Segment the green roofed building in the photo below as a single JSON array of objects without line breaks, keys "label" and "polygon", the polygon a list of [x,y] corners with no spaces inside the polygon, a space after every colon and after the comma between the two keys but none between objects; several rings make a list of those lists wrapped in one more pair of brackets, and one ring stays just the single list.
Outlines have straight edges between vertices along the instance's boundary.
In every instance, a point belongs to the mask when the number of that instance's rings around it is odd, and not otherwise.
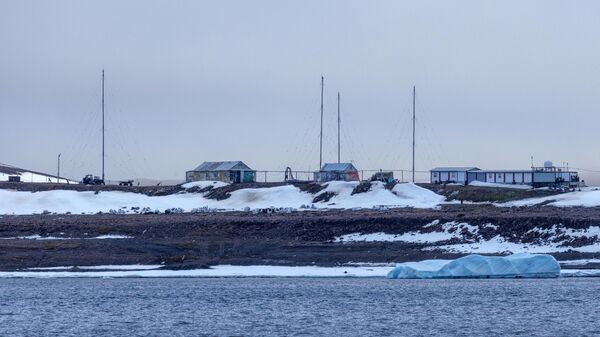
[{"label": "green roofed building", "polygon": [[201,181],[219,181],[227,183],[246,183],[255,182],[256,178],[256,171],[253,170],[241,161],[224,161],[222,162],[205,162],[201,164],[193,170],[186,172],[186,182]]}]

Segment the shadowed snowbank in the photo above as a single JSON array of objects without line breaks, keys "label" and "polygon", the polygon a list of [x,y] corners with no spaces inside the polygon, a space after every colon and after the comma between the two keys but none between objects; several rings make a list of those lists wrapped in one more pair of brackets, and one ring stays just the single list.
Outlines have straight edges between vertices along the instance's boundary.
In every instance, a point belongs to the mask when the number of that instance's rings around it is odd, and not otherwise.
[{"label": "shadowed snowbank", "polygon": [[[121,214],[155,212],[202,212],[223,210],[247,211],[270,208],[284,209],[289,212],[301,209],[335,209],[389,207],[435,208],[444,201],[444,197],[410,183],[396,185],[390,192],[381,182],[374,182],[366,192],[352,194],[359,182],[329,182],[324,189],[314,194],[302,191],[296,186],[288,185],[264,188],[246,188],[233,191],[226,199],[218,200],[206,197],[211,189],[224,185],[207,182],[182,185],[186,190],[181,193],[161,196],[151,196],[135,193],[114,191],[92,192],[84,192],[57,190],[32,193],[9,190],[0,190],[0,214],[30,214],[53,213],[93,214],[99,212]],[[323,193],[331,193],[332,196],[325,201],[314,202],[315,198]],[[187,192],[193,188],[195,192]]]}]

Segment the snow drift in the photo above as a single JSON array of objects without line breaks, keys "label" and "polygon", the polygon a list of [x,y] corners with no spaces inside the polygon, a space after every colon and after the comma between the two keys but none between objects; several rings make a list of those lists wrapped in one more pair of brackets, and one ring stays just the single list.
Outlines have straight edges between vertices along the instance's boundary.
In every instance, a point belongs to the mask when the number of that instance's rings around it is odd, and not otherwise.
[{"label": "snow drift", "polygon": [[395,279],[422,279],[445,278],[554,278],[560,276],[560,266],[553,256],[541,254],[517,254],[504,257],[473,255],[466,256],[455,260],[428,260],[420,262],[402,263],[397,265],[393,270],[388,273],[388,278]]},{"label": "snow drift", "polygon": [[595,207],[600,206],[600,189],[596,188],[582,188],[581,191],[570,192],[544,197],[519,200],[498,204],[496,206],[511,207],[533,206],[542,204],[545,205],[561,207]]},{"label": "snow drift", "polygon": [[[305,192],[292,185],[263,188],[251,188],[241,189],[231,192],[229,198],[222,200],[206,198],[207,193],[188,193],[187,189],[195,187],[203,188],[210,186],[216,188],[224,185],[211,182],[202,182],[183,185],[185,192],[162,196],[149,196],[142,194],[116,191],[94,192],[82,192],[62,190],[56,190],[33,193],[9,190],[0,190],[0,214],[37,214],[46,212],[55,213],[91,214],[99,212],[136,213],[143,209],[162,212],[175,209],[179,212],[191,212],[197,210],[234,210],[238,211],[269,208],[296,209],[328,209],[371,208],[380,206],[394,207],[434,208],[444,201],[444,197],[412,184],[397,184],[392,191],[386,189],[382,183],[375,181],[367,192],[351,195],[358,182],[329,182],[324,190],[315,195]],[[312,202],[317,194],[331,192],[335,194],[331,199],[325,202]]]}]

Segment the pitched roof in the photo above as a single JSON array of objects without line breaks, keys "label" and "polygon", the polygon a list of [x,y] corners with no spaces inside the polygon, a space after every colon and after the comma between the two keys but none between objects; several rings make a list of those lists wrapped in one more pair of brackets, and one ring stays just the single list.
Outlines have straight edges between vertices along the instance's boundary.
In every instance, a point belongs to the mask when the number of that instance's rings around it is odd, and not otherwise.
[{"label": "pitched roof", "polygon": [[352,163],[325,163],[321,169],[321,171],[355,171],[357,170]]},{"label": "pitched roof", "polygon": [[194,169],[193,171],[219,171],[240,170],[253,170],[241,161],[223,161],[221,162],[204,162]]},{"label": "pitched roof", "polygon": [[429,170],[432,171],[451,171],[449,172],[456,171],[467,171],[480,170],[479,168],[475,167],[439,167]]}]

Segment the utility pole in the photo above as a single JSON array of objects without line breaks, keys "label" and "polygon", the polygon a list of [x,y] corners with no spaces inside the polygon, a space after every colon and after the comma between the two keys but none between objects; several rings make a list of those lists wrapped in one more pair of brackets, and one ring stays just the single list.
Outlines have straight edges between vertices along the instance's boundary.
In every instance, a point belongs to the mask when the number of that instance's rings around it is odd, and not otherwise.
[{"label": "utility pole", "polygon": [[337,123],[338,121],[338,163],[341,163],[341,157],[340,152],[341,154],[341,148],[340,133],[341,135],[340,126],[341,121],[340,116],[340,92],[338,92],[337,99],[338,118]]},{"label": "utility pole", "polygon": [[321,169],[322,165],[322,159],[323,139],[323,99],[324,81],[324,77],[322,74],[321,79],[321,94],[320,111],[321,115],[320,124],[320,153],[319,170]]},{"label": "utility pole", "polygon": [[104,182],[105,178],[105,119],[105,115],[104,110],[105,112],[104,93],[104,85],[105,81],[104,68],[102,71],[102,179]]},{"label": "utility pole", "polygon": [[57,177],[57,183],[60,183],[60,163],[61,153],[59,153],[58,156],[58,160]]},{"label": "utility pole", "polygon": [[412,181],[414,184],[415,180],[415,104],[416,88],[417,87],[413,86],[413,108],[412,129]]}]

